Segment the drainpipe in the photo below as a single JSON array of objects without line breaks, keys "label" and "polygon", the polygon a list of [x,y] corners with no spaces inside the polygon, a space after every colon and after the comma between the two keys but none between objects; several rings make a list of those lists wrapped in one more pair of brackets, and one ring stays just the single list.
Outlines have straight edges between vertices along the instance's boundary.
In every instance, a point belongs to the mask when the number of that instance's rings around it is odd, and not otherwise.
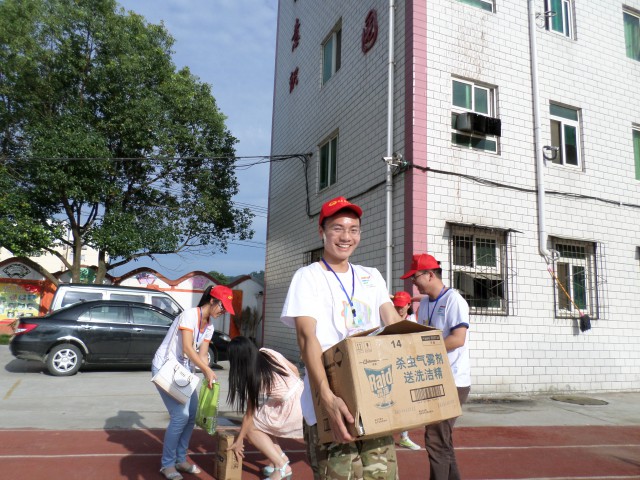
[{"label": "drainpipe", "polygon": [[532,94],[534,129],[534,141],[536,168],[537,204],[539,245],[539,252],[545,259],[548,263],[552,258],[552,254],[547,248],[547,237],[545,219],[545,206],[544,163],[541,136],[540,110],[539,107],[539,87],[537,63],[536,23],[535,20],[535,0],[528,0],[530,54],[531,62]]},{"label": "drainpipe", "polygon": [[385,191],[386,189],[386,283],[390,293],[392,290],[392,272],[393,234],[392,223],[393,193],[393,183],[391,159],[393,155],[393,120],[394,98],[394,68],[395,60],[394,56],[395,38],[395,29],[394,25],[395,13],[395,0],[390,0],[389,5],[389,48],[388,75],[388,98],[387,121],[387,129],[386,168]]}]

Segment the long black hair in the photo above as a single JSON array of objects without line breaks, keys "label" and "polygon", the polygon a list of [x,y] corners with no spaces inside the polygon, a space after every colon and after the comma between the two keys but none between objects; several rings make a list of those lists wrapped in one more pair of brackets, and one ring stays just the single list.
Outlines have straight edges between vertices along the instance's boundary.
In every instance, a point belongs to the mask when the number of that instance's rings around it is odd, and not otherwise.
[{"label": "long black hair", "polygon": [[227,400],[228,404],[235,406],[237,412],[244,412],[248,406],[254,410],[258,408],[261,393],[268,395],[272,388],[274,375],[288,376],[287,372],[268,354],[264,352],[260,352],[256,345],[249,339],[243,336],[237,336],[230,341],[228,348],[228,356],[230,364],[229,377],[229,390]]},{"label": "long black hair", "polygon": [[201,307],[207,304],[213,297],[211,297],[210,293],[214,285],[210,285],[205,289],[197,306]]}]

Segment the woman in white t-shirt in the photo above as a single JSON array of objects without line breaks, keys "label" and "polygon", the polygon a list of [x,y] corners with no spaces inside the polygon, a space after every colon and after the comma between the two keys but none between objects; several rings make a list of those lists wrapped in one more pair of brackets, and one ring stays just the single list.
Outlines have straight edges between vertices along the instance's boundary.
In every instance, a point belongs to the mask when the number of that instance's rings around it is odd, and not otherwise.
[{"label": "woman in white t-shirt", "polygon": [[[395,308],[402,320],[407,320],[416,322],[416,317],[413,312],[411,295],[405,291],[398,291],[392,296],[393,303]],[[398,444],[406,448],[413,450],[419,450],[421,447],[410,439],[407,431],[403,431],[401,434],[401,438]]]},{"label": "woman in white t-shirt", "polygon": [[[201,370],[210,389],[217,378],[208,363],[208,348],[214,332],[214,327],[211,320],[227,312],[233,315],[232,292],[228,287],[219,285],[206,288],[197,307],[186,310],[175,319],[154,357],[152,365],[152,375],[156,374],[167,359],[176,359],[193,372],[196,366]],[[170,421],[165,433],[160,471],[167,480],[182,480],[180,472],[196,474],[202,472],[198,466],[187,461],[186,455],[191,435],[194,428],[198,401],[197,391],[193,393],[189,401],[182,405],[158,386],[158,390],[170,416]]]}]

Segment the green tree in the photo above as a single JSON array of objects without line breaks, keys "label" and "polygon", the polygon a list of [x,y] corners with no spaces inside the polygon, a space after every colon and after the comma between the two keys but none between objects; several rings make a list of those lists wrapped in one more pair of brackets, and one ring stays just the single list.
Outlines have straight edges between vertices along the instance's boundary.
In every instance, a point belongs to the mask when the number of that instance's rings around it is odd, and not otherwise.
[{"label": "green tree", "polygon": [[263,283],[264,283],[264,270],[259,270],[261,271],[254,271],[250,273],[249,272],[249,276],[258,280]]},{"label": "green tree", "polygon": [[[80,281],[80,259],[83,244],[99,250],[97,282],[101,282],[107,271],[141,257],[181,252],[206,247],[212,252],[226,250],[228,240],[252,238],[250,210],[234,208],[231,198],[239,190],[234,171],[236,140],[226,128],[224,115],[219,111],[209,85],[201,82],[186,68],[177,70],[171,59],[173,39],[163,26],[150,24],[134,12],[126,12],[112,0],[0,0],[0,176],[4,177],[0,197],[0,244],[18,255],[44,250],[58,256],[72,272],[73,280]],[[73,263],[67,261],[53,248],[62,242],[74,251]]]},{"label": "green tree", "polygon": [[217,271],[212,270],[207,273],[216,280],[219,284],[223,285],[227,285],[231,279],[227,276],[224,274]]}]

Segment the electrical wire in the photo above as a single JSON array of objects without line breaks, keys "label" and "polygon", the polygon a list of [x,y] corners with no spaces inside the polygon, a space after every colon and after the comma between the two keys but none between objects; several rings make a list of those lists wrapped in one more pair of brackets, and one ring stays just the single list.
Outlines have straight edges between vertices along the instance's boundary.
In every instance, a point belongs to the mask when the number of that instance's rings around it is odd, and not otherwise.
[{"label": "electrical wire", "polygon": [[[425,172],[430,172],[463,178],[483,185],[512,190],[527,193],[537,193],[537,190],[494,181],[476,176],[432,168],[409,164],[409,167]],[[640,205],[622,202],[599,197],[575,193],[550,190],[544,192],[549,195],[564,197],[598,201],[606,204],[637,209],[640,209]]]},{"label": "electrical wire", "polygon": [[[129,162],[158,161],[174,161],[174,162],[187,160],[217,160],[235,162],[233,166],[234,170],[239,171],[243,171],[258,165],[281,162],[293,159],[298,159],[308,154],[261,155],[234,156],[214,154],[209,155],[205,154],[195,156],[171,157],[158,156],[138,157],[4,157],[0,157],[0,164],[5,164],[8,160],[17,161],[80,161],[85,162],[94,161]],[[244,163],[241,161],[246,161],[251,159],[255,159],[255,161]]]}]

